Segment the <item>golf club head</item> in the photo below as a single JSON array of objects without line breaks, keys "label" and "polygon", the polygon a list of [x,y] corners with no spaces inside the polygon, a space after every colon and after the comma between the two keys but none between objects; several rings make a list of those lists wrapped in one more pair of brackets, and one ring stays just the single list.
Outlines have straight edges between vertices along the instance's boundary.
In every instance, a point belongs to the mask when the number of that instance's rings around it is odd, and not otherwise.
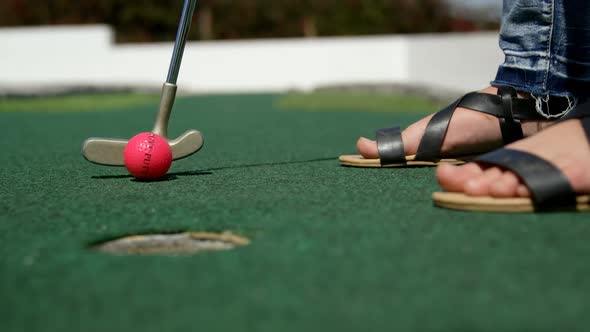
[{"label": "golf club head", "polygon": [[[109,166],[124,166],[124,150],[129,140],[98,138],[89,138],[83,143],[82,152],[84,158],[92,163]],[[204,146],[204,137],[198,130],[190,130],[173,140],[168,140],[172,153],[173,160],[177,160],[185,158],[199,151]]]}]

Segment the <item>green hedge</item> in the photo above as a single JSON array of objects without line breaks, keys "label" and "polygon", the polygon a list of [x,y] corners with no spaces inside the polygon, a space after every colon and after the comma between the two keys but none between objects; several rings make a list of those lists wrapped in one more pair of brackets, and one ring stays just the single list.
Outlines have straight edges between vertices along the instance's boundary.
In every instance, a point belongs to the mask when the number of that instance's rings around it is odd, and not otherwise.
[{"label": "green hedge", "polygon": [[[190,39],[228,39],[285,37],[358,35],[404,33],[441,32],[460,30],[473,30],[490,27],[489,22],[460,18],[450,15],[445,0],[218,0],[200,0]],[[141,42],[171,40],[175,36],[182,0],[146,0],[140,1],[112,0],[3,0],[0,4],[0,26],[103,23],[110,24],[115,28],[118,42]]]}]

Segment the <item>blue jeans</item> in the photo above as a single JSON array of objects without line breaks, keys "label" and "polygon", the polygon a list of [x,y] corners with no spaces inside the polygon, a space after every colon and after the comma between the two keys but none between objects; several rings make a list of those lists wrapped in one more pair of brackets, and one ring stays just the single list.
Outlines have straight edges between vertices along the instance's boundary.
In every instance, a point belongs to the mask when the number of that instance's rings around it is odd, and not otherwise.
[{"label": "blue jeans", "polygon": [[505,62],[500,66],[495,80],[491,85],[510,85],[521,91],[530,93],[537,98],[548,98],[552,96],[562,96],[575,101],[588,99],[590,95],[590,0],[504,0],[502,23],[500,35],[500,45],[505,55]]}]

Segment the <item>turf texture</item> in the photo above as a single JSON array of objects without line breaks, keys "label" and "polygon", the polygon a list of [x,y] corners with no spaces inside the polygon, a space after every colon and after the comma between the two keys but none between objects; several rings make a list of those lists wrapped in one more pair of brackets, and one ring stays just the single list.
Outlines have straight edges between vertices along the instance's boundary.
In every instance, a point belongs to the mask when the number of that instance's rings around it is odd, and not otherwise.
[{"label": "turf texture", "polygon": [[[40,103],[38,112],[0,112],[0,128],[2,132],[0,166],[0,331],[378,331],[588,331],[590,327],[590,266],[584,257],[590,256],[590,219],[588,214],[563,213],[518,215],[454,212],[433,207],[429,194],[438,189],[431,168],[405,169],[359,169],[339,167],[337,155],[354,152],[354,142],[360,134],[371,137],[374,129],[393,124],[408,125],[421,114],[405,113],[394,104],[385,112],[363,112],[362,105],[343,110],[320,107],[314,112],[298,97],[271,95],[182,97],[178,99],[171,123],[171,137],[193,127],[206,134],[206,146],[198,155],[173,163],[169,179],[152,183],[134,182],[123,169],[88,164],[80,155],[81,142],[89,136],[128,137],[151,128],[157,106],[125,103],[94,112],[46,112]],[[125,235],[177,231],[229,231],[249,238],[252,244],[235,250],[188,256],[113,256],[88,249],[96,241]]]}]

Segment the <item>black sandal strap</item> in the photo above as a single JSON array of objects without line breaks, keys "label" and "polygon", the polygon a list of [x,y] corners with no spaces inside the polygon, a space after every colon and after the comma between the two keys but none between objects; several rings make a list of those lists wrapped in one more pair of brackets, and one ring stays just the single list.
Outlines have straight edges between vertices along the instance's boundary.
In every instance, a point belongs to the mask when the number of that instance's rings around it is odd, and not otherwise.
[{"label": "black sandal strap", "polygon": [[426,127],[418,148],[416,155],[416,160],[425,161],[436,161],[440,159],[442,146],[445,137],[453,114],[464,97],[462,98],[438,112],[434,114]]},{"label": "black sandal strap", "polygon": [[515,119],[513,112],[514,107],[513,100],[517,97],[517,93],[515,89],[508,87],[499,87],[498,94],[501,97],[502,103],[503,116],[498,118],[499,120],[501,130],[504,143],[506,145],[521,139],[525,137],[519,120]]},{"label": "black sandal strap", "polygon": [[[473,92],[465,95],[457,107],[465,108],[499,117],[504,116],[502,97],[498,95],[487,94],[483,93]],[[539,120],[543,119],[536,111],[535,99],[516,97],[511,99],[512,105],[512,111],[513,117],[519,120]],[[505,87],[515,91],[513,88]]]},{"label": "black sandal strap", "polygon": [[550,163],[532,154],[520,151],[508,149],[500,149],[493,152],[478,157],[475,161],[477,161],[506,168],[521,178],[524,183],[530,190],[535,209],[540,211],[561,208],[575,208],[577,203],[576,198],[576,194],[568,180],[562,172]]},{"label": "black sandal strap", "polygon": [[590,101],[587,102],[577,105],[576,108],[571,111],[566,117],[562,119],[563,121],[571,119],[580,119],[587,138],[590,145]]},{"label": "black sandal strap", "polygon": [[502,134],[503,140],[505,145],[524,138],[524,136],[520,122],[522,120],[540,120],[543,118],[535,111],[536,107],[534,99],[528,99],[518,98],[517,92],[514,88],[506,86],[500,86],[496,95],[477,93],[472,93],[465,96],[458,106],[480,112],[492,115],[498,118]]},{"label": "black sandal strap", "polygon": [[376,136],[381,165],[385,166],[393,164],[406,163],[406,158],[402,136],[400,127],[393,127],[391,128],[381,129],[376,132]]},{"label": "black sandal strap", "polygon": [[498,94],[496,95],[474,92],[467,94],[455,102],[433,116],[427,126],[418,148],[416,156],[416,160],[428,161],[436,161],[440,159],[442,146],[452,117],[456,108],[461,107],[480,112],[492,115],[498,118],[502,132],[504,143],[508,144],[523,138],[524,137],[522,129],[520,125],[520,120],[543,119],[535,110],[535,103],[533,99],[528,99],[518,98],[517,91],[511,87],[499,87]]},{"label": "black sandal strap", "polygon": [[[535,103],[533,99],[518,98],[516,90],[511,87],[500,87],[497,95],[474,92],[467,94],[445,108],[433,115],[425,130],[416,154],[416,160],[437,162],[441,157],[441,149],[452,117],[457,107],[461,107],[492,115],[498,118],[505,144],[511,143],[524,137],[520,124],[520,120],[538,120],[543,118],[535,110]],[[404,156],[399,155],[399,151],[403,151],[403,142],[397,141],[397,137],[401,137],[401,133],[395,131],[389,132],[386,128],[377,138],[383,143],[379,145],[379,152],[382,163],[388,164],[399,163],[406,160]],[[390,138],[393,134],[394,138]]]},{"label": "black sandal strap", "polygon": [[590,144],[590,116],[589,116],[581,119],[582,125],[584,130],[589,144]]}]

